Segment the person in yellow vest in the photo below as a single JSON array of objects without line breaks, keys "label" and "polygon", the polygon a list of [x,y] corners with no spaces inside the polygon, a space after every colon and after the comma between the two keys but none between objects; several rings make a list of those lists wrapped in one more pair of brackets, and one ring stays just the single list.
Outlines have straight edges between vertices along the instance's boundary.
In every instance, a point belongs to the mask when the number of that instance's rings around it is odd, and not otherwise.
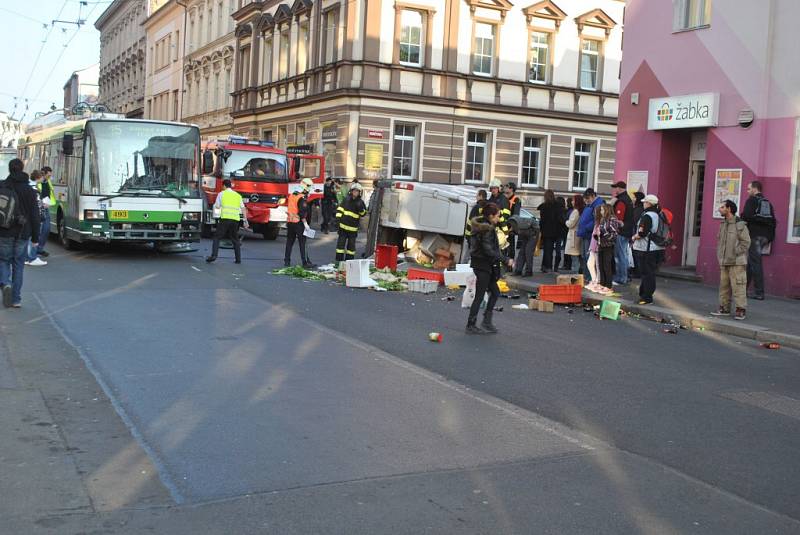
[{"label": "person in yellow vest", "polygon": [[43,207],[42,214],[40,237],[37,249],[37,255],[41,257],[48,257],[49,253],[44,249],[51,229],[51,217],[50,210],[56,206],[56,198],[51,179],[53,171],[51,167],[45,166],[41,171],[43,174],[43,180],[36,185],[39,192]]},{"label": "person in yellow vest", "polygon": [[291,264],[291,254],[295,241],[299,242],[300,252],[303,268],[309,268],[316,267],[311,262],[308,256],[306,248],[306,235],[304,234],[309,228],[307,220],[309,212],[309,208],[307,198],[310,190],[314,184],[310,178],[305,178],[301,180],[302,191],[295,191],[287,198],[287,238],[285,252],[284,265],[288,268]]},{"label": "person in yellow vest", "polygon": [[220,239],[229,239],[233,244],[236,265],[241,263],[241,246],[238,234],[240,221],[243,221],[244,228],[249,228],[242,196],[232,189],[232,181],[226,178],[223,182],[224,189],[217,197],[213,207],[219,214],[216,227],[216,232],[213,241],[211,256],[206,258],[206,262],[214,262],[218,254]]}]

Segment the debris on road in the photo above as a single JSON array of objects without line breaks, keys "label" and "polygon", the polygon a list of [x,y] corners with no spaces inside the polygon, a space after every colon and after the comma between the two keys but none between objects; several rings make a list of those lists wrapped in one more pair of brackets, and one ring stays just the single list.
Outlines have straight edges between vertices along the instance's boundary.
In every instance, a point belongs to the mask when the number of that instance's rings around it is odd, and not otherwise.
[{"label": "debris on road", "polygon": [[766,349],[775,350],[780,349],[781,347],[779,343],[775,342],[766,342],[761,344],[761,347]]},{"label": "debris on road", "polygon": [[621,307],[620,303],[616,301],[604,300],[601,304],[599,314],[600,319],[607,319],[615,321],[619,319]]},{"label": "debris on road", "polygon": [[678,334],[678,327],[673,325],[663,329],[663,333],[668,334]]},{"label": "debris on road", "polygon": [[442,342],[442,334],[437,332],[430,332],[428,336],[429,340],[433,342],[440,343]]},{"label": "debris on road", "polygon": [[530,307],[526,304],[523,303],[521,304],[512,305],[512,309],[519,310],[530,310]]},{"label": "debris on road", "polygon": [[273,270],[272,273],[276,275],[283,275],[301,279],[314,280],[325,280],[325,278],[319,274],[299,266],[293,266]]}]

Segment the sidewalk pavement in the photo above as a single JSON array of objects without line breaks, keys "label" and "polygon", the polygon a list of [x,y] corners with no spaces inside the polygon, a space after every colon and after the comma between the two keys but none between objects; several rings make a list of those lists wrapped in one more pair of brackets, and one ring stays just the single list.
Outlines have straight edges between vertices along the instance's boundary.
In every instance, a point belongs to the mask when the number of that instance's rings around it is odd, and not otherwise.
[{"label": "sidewalk pavement", "polygon": [[[638,279],[634,279],[626,286],[615,286],[615,290],[621,297],[606,297],[583,289],[583,299],[585,303],[598,304],[608,299],[620,302],[624,311],[630,314],[638,314],[658,320],[671,320],[684,326],[722,333],[764,342],[776,342],[785,346],[800,348],[800,323],[796,320],[800,311],[800,301],[767,296],[766,301],[748,300],[747,317],[746,321],[737,321],[732,318],[716,317],[709,314],[718,308],[718,288],[694,282],[658,277],[653,305],[638,305]],[[532,293],[538,292],[539,284],[555,284],[556,273],[536,273],[531,277],[506,276],[506,280],[511,288]]]}]

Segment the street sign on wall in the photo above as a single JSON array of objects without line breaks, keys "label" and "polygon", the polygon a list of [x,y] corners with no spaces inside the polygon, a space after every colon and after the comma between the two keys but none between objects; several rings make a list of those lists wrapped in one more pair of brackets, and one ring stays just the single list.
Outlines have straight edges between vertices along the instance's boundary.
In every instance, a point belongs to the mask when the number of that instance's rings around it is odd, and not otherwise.
[{"label": "street sign on wall", "polygon": [[649,100],[648,125],[648,130],[659,130],[687,128],[716,127],[718,123],[719,105],[719,94],[713,93],[703,93],[705,94],[688,95],[673,97],[654,98]]}]

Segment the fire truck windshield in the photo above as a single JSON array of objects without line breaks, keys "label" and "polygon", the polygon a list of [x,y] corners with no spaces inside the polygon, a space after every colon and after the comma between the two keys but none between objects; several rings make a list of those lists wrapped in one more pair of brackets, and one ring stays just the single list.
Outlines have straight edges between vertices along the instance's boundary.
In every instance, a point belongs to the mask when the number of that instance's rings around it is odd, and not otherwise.
[{"label": "fire truck windshield", "polygon": [[233,151],[225,163],[225,175],[236,178],[272,182],[288,182],[286,159],[284,155],[280,154],[261,153],[255,152]]}]

